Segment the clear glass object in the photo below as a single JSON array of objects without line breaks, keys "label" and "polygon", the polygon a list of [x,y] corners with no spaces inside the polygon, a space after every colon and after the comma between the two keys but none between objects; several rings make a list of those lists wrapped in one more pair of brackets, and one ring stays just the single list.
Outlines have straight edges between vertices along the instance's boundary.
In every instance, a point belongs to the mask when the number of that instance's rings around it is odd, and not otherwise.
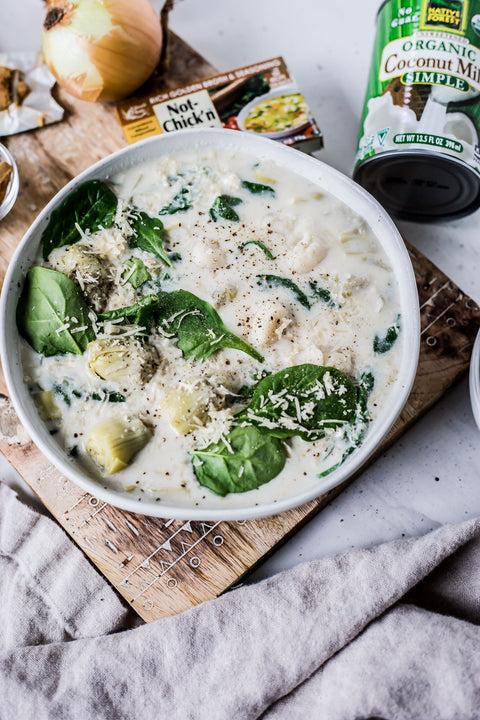
[{"label": "clear glass object", "polygon": [[0,161],[4,160],[12,166],[13,170],[7,190],[3,201],[0,205],[0,220],[2,220],[9,212],[12,208],[18,195],[19,189],[19,176],[17,166],[11,154],[5,146],[0,143]]}]

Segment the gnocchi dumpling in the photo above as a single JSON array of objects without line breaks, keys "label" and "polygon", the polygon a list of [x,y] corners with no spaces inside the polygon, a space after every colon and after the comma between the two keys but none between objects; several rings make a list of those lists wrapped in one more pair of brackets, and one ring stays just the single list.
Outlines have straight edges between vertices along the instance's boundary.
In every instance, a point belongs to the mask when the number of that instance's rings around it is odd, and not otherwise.
[{"label": "gnocchi dumpling", "polygon": [[280,339],[287,329],[293,323],[293,318],[290,312],[279,302],[264,302],[251,316],[249,322],[249,337],[252,343],[261,347],[271,345]]},{"label": "gnocchi dumpling", "polygon": [[325,356],[325,365],[337,368],[348,375],[353,375],[354,363],[352,352],[348,347],[340,347],[332,350]]},{"label": "gnocchi dumpling", "polygon": [[307,273],[314,269],[319,263],[323,261],[327,254],[328,250],[323,240],[318,237],[314,236],[307,232],[302,238],[293,248],[288,258],[289,264],[292,270],[297,273]]},{"label": "gnocchi dumpling", "polygon": [[196,241],[192,249],[192,260],[198,266],[210,269],[221,266],[225,261],[225,253],[222,249],[217,241],[206,238]]}]

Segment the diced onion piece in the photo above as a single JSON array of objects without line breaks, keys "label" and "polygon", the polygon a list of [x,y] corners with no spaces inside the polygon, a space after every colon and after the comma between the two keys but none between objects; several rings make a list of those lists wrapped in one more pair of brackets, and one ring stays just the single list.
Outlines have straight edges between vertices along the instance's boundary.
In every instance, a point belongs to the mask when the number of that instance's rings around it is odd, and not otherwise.
[{"label": "diced onion piece", "polygon": [[265,175],[258,171],[255,171],[255,177],[260,181],[268,185],[274,184],[278,181],[270,177]]}]

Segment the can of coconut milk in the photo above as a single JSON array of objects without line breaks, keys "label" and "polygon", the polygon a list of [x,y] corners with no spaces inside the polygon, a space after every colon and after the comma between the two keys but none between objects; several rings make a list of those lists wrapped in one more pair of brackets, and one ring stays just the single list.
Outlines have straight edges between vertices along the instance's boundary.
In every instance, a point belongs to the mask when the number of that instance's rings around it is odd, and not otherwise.
[{"label": "can of coconut milk", "polygon": [[366,188],[384,206],[397,217],[414,220],[445,219],[465,215],[480,207],[480,0],[385,0],[378,13],[376,38],[361,125],[354,179]]}]

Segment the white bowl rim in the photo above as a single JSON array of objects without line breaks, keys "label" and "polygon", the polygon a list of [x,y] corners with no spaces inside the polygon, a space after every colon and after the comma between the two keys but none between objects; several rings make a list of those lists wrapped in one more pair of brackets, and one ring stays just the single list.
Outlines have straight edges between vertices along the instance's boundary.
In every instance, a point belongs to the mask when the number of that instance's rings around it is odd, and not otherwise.
[{"label": "white bowl rim", "polygon": [[469,372],[469,385],[470,399],[472,410],[477,425],[480,430],[480,329],[477,333],[471,354]]},{"label": "white bowl rim", "polygon": [[[16,249],[7,271],[0,300],[0,350],[6,383],[19,419],[42,453],[68,478],[98,499],[128,511],[156,517],[189,520],[220,521],[253,519],[277,514],[305,504],[339,485],[361,468],[385,437],[402,410],[414,381],[418,360],[420,337],[420,318],[416,281],[406,246],[391,218],[371,195],[351,179],[317,159],[282,144],[254,135],[226,129],[207,128],[175,131],[141,141],[121,149],[85,169],[60,190],[44,208],[27,231]],[[38,251],[41,232],[46,225],[51,212],[78,185],[90,179],[106,179],[124,169],[163,155],[186,150],[195,143],[200,147],[211,148],[218,145],[258,157],[263,155],[314,182],[350,207],[367,221],[390,260],[397,280],[402,316],[402,356],[398,375],[388,395],[388,404],[369,429],[364,441],[338,468],[300,492],[278,501],[230,508],[187,507],[152,501],[138,501],[127,493],[105,488],[93,478],[80,471],[51,436],[43,423],[35,424],[39,417],[32,412],[33,402],[24,382],[19,354],[19,338],[16,326],[16,308],[22,279]],[[159,149],[155,156],[154,148],[158,145]],[[381,232],[387,237],[382,239]]]}]

